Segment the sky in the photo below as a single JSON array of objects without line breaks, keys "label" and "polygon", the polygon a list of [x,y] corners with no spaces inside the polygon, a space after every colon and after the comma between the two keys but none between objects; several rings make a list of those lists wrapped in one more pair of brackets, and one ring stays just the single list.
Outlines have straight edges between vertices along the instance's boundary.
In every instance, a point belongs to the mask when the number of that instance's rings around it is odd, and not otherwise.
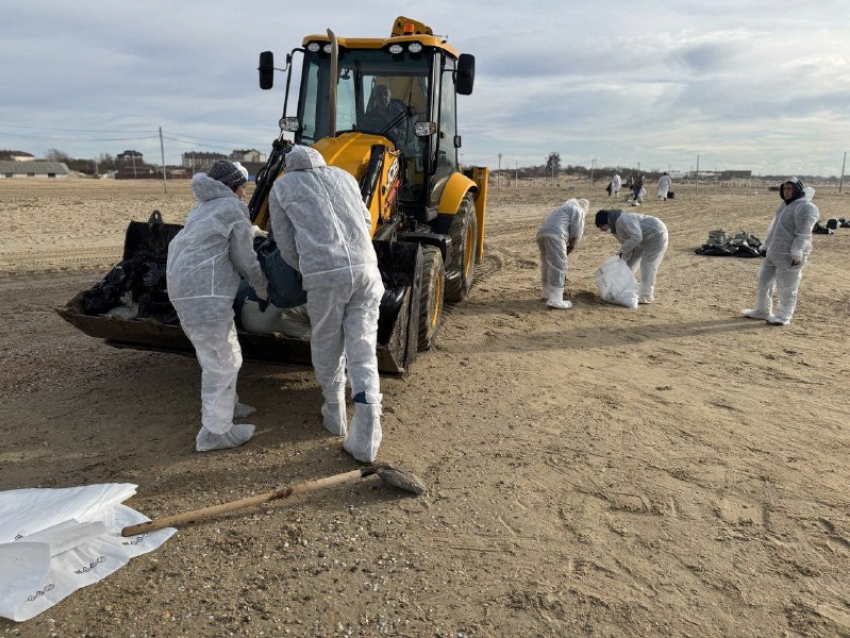
[{"label": "sky", "polygon": [[122,2],[95,0],[0,0],[0,148],[26,151],[42,158],[50,148],[84,159],[138,149],[150,163],[160,163],[160,126],[167,164],[179,164],[182,152],[229,152],[235,149],[269,150],[282,112],[285,75],[278,72],[274,90],[261,91],[257,78],[258,52],[272,50],[278,63],[309,34],[323,34],[329,28],[341,37],[387,37],[399,13],[424,22],[461,52],[477,57],[474,94],[457,98],[462,163],[508,168],[544,164],[550,151],[560,153],[561,163],[680,171],[701,170],[752,170],[754,174],[840,175],[845,151],[850,149],[850,59],[846,30],[850,20],[850,1],[733,0],[645,2],[641,0],[577,2],[558,0],[438,0],[406,5],[401,2],[316,0],[310,2],[189,0]]}]

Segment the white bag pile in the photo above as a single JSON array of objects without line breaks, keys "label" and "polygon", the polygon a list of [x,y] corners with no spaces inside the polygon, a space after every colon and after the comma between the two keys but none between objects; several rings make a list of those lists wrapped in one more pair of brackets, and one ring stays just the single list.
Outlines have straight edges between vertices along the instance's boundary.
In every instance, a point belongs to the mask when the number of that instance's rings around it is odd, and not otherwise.
[{"label": "white bag pile", "polygon": [[173,527],[131,538],[121,537],[121,530],[126,526],[146,522],[151,519],[121,503],[135,494],[137,485],[129,484],[104,484],[81,487],[54,489],[20,489],[0,492],[0,616],[16,621],[29,620],[79,589],[99,581],[120,568],[132,558],[156,549],[177,531]]},{"label": "white bag pile", "polygon": [[626,262],[617,256],[611,256],[595,271],[594,276],[600,291],[600,295],[603,300],[609,303],[620,305],[633,309],[638,307],[638,282]]}]

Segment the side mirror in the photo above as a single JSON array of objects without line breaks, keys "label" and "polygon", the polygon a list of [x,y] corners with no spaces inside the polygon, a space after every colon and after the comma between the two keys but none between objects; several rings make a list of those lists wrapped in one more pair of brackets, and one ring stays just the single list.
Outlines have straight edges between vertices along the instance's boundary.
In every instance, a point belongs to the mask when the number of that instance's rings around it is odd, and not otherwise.
[{"label": "side mirror", "polygon": [[266,90],[273,88],[274,78],[274,57],[273,52],[270,51],[260,52],[258,72],[259,70],[259,84],[261,89]]},{"label": "side mirror", "polygon": [[473,55],[467,54],[462,54],[459,56],[456,76],[456,90],[459,95],[471,95],[473,90],[475,71],[475,59]]},{"label": "side mirror", "polygon": [[460,135],[455,135],[453,140],[455,149],[456,148],[461,148],[462,146],[462,139]]}]

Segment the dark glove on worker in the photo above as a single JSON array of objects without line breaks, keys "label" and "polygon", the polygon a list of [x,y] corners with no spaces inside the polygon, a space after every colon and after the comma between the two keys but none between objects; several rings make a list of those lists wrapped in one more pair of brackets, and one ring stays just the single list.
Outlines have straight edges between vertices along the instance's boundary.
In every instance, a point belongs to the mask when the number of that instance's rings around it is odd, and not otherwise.
[{"label": "dark glove on worker", "polygon": [[267,309],[269,305],[269,303],[268,299],[259,298],[258,301],[259,308],[262,313],[264,313]]}]

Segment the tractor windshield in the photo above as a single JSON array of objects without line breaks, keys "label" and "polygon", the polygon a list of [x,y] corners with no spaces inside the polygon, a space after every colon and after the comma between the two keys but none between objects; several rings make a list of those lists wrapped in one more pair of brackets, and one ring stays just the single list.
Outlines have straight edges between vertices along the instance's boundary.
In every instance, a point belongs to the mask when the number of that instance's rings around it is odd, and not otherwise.
[{"label": "tractor windshield", "polygon": [[305,53],[298,115],[301,126],[295,141],[312,146],[317,140],[345,131],[379,134],[389,138],[409,161],[423,160],[428,139],[414,136],[415,122],[429,120],[430,107],[428,97],[430,93],[432,56],[424,51],[417,54],[406,52],[394,55],[384,49],[352,50],[341,47],[339,51],[336,114],[333,130],[329,118],[329,79],[331,55],[322,51]]}]

